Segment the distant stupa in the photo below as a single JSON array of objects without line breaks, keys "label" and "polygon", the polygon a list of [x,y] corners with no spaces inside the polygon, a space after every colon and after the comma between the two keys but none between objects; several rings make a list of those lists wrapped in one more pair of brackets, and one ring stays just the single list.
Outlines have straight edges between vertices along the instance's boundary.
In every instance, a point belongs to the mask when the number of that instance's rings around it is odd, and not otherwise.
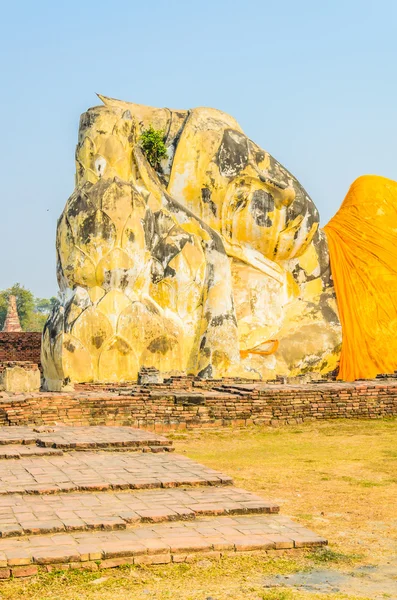
[{"label": "distant stupa", "polygon": [[8,301],[8,305],[7,314],[4,324],[3,331],[6,332],[21,332],[22,330],[18,314],[17,308],[16,297],[10,294]]}]

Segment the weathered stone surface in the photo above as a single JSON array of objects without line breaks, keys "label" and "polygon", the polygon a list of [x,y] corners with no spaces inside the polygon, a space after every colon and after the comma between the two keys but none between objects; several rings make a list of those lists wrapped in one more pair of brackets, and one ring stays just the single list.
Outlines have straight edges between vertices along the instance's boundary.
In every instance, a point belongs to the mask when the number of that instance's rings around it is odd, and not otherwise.
[{"label": "weathered stone surface", "polygon": [[[59,220],[57,235],[58,279],[63,299],[45,326],[42,359],[48,389],[59,390],[70,382],[118,382],[136,380],[140,367],[155,367],[162,373],[189,373],[205,377],[245,376],[251,378],[266,377],[273,373],[292,375],[309,370],[328,372],[336,367],[341,334],[333,290],[329,276],[329,262],[325,237],[318,230],[318,212],[309,197],[297,180],[272,157],[247,138],[233,118],[215,109],[200,108],[189,111],[160,110],[102,97],[105,106],[90,108],[81,118],[76,157],[76,188]],[[168,157],[155,172],[139,147],[139,134],[150,125],[164,130]]]},{"label": "weathered stone surface", "polygon": [[41,376],[37,365],[30,363],[0,363],[0,390],[16,393],[35,392],[39,391],[41,383]]}]

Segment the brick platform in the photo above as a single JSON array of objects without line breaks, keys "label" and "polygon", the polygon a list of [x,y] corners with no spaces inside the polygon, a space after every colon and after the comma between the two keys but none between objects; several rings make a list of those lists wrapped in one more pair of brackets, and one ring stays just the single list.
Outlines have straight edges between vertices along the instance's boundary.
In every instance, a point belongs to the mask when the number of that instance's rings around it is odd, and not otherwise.
[{"label": "brick platform", "polygon": [[[190,561],[197,555],[218,558],[225,553],[253,551],[273,551],[323,545],[326,540],[295,523],[287,517],[278,515],[279,506],[247,491],[233,487],[231,478],[182,456],[166,453],[157,454],[144,452],[145,446],[136,446],[134,453],[129,446],[117,446],[117,442],[164,443],[164,437],[124,428],[75,428],[57,427],[51,432],[26,427],[16,428],[5,427],[0,432],[0,578],[33,576],[42,570],[77,568],[95,569],[114,567],[124,564],[160,564]],[[96,435],[105,449],[80,451],[78,445],[91,444]],[[66,445],[67,453],[62,449],[37,446],[42,436],[48,436],[48,443]],[[22,450],[44,452],[41,457],[24,456]],[[4,458],[11,451],[21,456]]]},{"label": "brick platform", "polygon": [[107,390],[100,386],[98,391],[93,391],[94,383],[87,386],[89,390],[64,393],[42,393],[19,395],[0,394],[0,425],[52,425],[57,422],[72,425],[126,425],[150,430],[161,431],[230,425],[299,423],[307,420],[346,418],[364,418],[373,419],[397,416],[397,379],[380,379],[353,383],[325,382],[300,385],[257,383],[238,383],[232,380],[213,381],[201,381],[188,378],[172,378],[168,384],[153,384],[149,386],[129,385],[116,388],[109,385]]},{"label": "brick platform", "polygon": [[54,533],[62,531],[107,530],[122,530],[143,522],[153,522],[191,520],[203,515],[235,515],[265,513],[273,514],[279,512],[279,507],[275,504],[264,500],[255,494],[233,487],[228,486],[199,489],[193,488],[130,492],[74,493],[50,496],[34,495],[11,495],[0,498],[0,538],[25,534],[37,534]]}]

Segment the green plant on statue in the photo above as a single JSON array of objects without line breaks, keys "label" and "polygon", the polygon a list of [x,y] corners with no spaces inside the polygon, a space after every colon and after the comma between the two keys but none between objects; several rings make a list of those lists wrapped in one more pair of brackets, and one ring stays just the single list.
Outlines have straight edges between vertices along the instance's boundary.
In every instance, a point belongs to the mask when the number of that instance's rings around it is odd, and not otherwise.
[{"label": "green plant on statue", "polygon": [[167,158],[167,150],[164,141],[164,130],[155,130],[151,124],[148,128],[143,131],[139,139],[140,146],[149,162],[152,167],[157,170],[160,168],[160,161],[165,158]]}]

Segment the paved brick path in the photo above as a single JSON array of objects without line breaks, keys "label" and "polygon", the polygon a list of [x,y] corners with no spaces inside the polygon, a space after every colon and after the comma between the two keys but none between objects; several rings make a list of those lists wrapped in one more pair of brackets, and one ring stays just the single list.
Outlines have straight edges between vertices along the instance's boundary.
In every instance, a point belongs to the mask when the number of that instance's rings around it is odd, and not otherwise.
[{"label": "paved brick path", "polygon": [[189,561],[198,553],[217,558],[226,552],[289,549],[326,544],[326,540],[293,522],[287,517],[278,515],[278,506],[244,490],[233,487],[229,476],[199,464],[185,457],[166,452],[159,453],[147,452],[148,447],[166,448],[166,438],[124,427],[72,428],[67,427],[35,428],[4,427],[0,430],[0,579],[33,575],[43,569],[62,568],[106,568],[128,563],[149,564]]},{"label": "paved brick path", "polygon": [[100,452],[71,452],[62,456],[48,456],[28,458],[22,457],[18,460],[10,460],[0,461],[0,494],[19,493],[33,493],[46,494],[84,490],[102,491],[109,489],[133,489],[178,487],[184,485],[215,485],[232,483],[232,479],[226,475],[197,463],[183,456],[169,454],[125,453]]},{"label": "paved brick path", "polygon": [[136,492],[110,492],[70,494],[44,496],[38,495],[12,495],[0,497],[0,537],[5,537],[26,534],[54,533],[64,531],[102,529],[106,530],[123,529],[141,522],[155,522],[193,519],[202,515],[278,513],[279,507],[275,504],[264,500],[255,494],[236,488],[228,486],[219,487],[154,490],[144,490]]}]

